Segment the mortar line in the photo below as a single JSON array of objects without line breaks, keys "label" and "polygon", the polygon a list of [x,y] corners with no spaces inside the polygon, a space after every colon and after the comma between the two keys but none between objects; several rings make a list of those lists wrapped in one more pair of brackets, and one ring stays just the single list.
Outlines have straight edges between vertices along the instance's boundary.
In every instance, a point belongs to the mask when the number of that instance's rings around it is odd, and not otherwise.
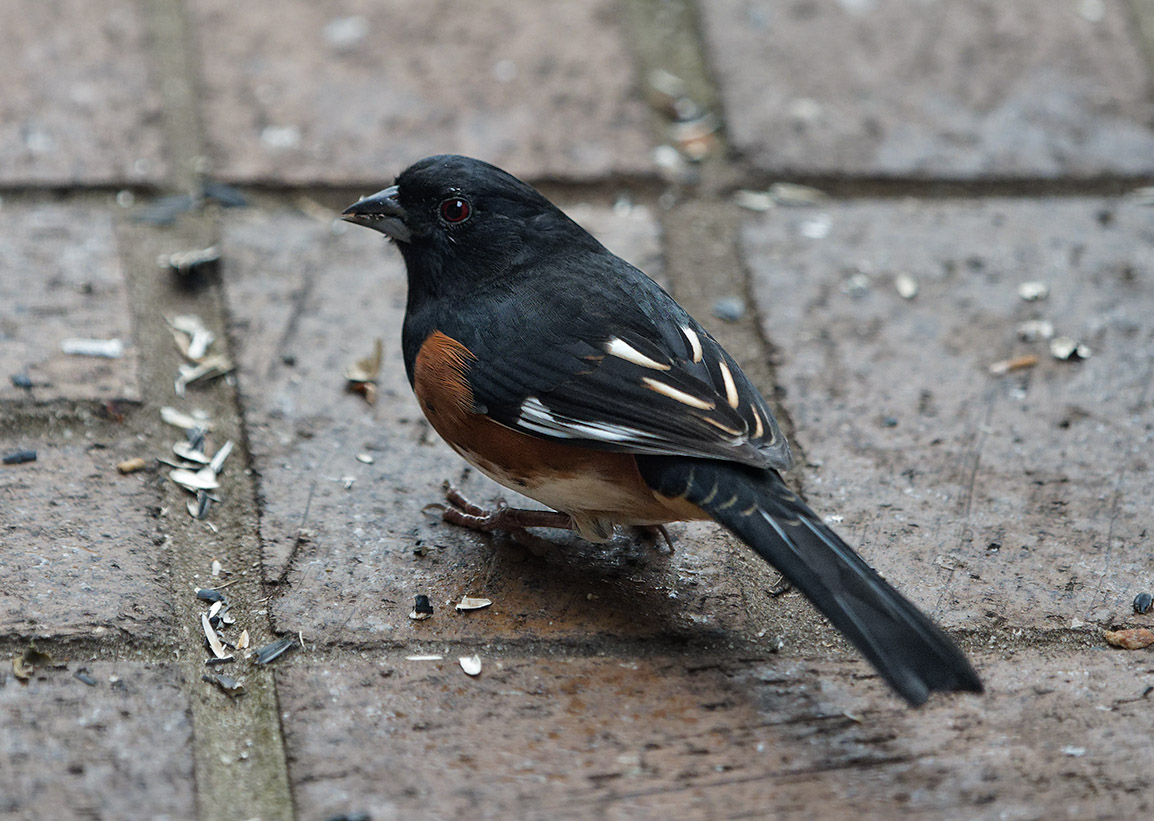
[{"label": "mortar line", "polygon": [[[231,437],[239,444],[221,476],[223,504],[214,507],[208,518],[220,526],[214,533],[184,512],[185,494],[166,483],[162,497],[171,509],[162,523],[171,578],[177,665],[181,672],[181,686],[191,710],[196,806],[199,819],[219,818],[224,811],[232,817],[287,819],[295,816],[274,671],[237,661],[227,673],[244,680],[245,694],[233,700],[202,680],[205,654],[198,626],[205,605],[193,596],[189,582],[206,579],[211,559],[219,556],[236,571],[251,573],[256,584],[232,587],[227,594],[239,624],[249,627],[256,647],[273,637],[271,618],[259,602],[266,594],[257,524],[259,512],[238,390],[219,382],[198,392],[191,402],[209,408],[215,422],[214,446]],[[185,215],[172,230],[161,231],[146,225],[121,223],[118,236],[132,238],[121,246],[138,340],[142,354],[141,368],[146,397],[140,423],[159,445],[173,435],[158,422],[159,405],[178,402],[166,388],[181,360],[158,314],[197,313],[216,334],[218,349],[228,352],[222,289],[219,281],[210,281],[199,291],[182,290],[159,274],[154,264],[158,253],[216,244],[221,234],[219,211]],[[196,192],[205,169],[205,138],[200,116],[194,31],[186,22],[181,0],[140,0],[150,34],[150,56],[164,103],[164,137],[170,164],[167,183],[174,189]]]}]

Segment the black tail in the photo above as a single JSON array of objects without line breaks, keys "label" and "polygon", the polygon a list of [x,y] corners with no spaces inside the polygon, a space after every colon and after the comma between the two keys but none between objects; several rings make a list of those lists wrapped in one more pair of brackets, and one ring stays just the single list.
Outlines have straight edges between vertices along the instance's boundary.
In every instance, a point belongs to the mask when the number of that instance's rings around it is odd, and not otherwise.
[{"label": "black tail", "polygon": [[982,691],[976,672],[954,642],[934,623],[890,585],[789,490],[777,472],[706,459],[638,456],[642,475],[650,486],[663,495],[686,498],[741,538],[796,586],[857,648],[895,690],[914,707],[923,703],[931,691]]}]

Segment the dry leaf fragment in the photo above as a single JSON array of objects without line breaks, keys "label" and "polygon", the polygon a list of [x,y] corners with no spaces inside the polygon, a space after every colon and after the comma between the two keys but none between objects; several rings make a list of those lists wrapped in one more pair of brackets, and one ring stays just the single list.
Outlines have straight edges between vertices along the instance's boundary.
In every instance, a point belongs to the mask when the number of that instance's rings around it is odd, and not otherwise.
[{"label": "dry leaf fragment", "polygon": [[1154,632],[1146,628],[1130,628],[1116,631],[1105,631],[1105,639],[1109,644],[1129,650],[1141,649],[1154,644]]},{"label": "dry leaf fragment", "polygon": [[17,656],[12,658],[11,663],[14,675],[21,681],[27,681],[35,671],[35,666],[25,660],[24,656]]},{"label": "dry leaf fragment", "polygon": [[373,354],[358,360],[346,369],[344,375],[349,382],[371,382],[376,381],[380,371],[383,355],[383,340],[379,337],[374,340]]}]

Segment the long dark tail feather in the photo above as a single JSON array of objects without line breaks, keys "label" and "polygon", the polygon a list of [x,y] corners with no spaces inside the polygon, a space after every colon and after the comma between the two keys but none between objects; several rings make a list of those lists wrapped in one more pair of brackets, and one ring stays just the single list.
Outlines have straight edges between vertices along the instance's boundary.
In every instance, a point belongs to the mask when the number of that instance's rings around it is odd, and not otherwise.
[{"label": "long dark tail feather", "polygon": [[643,477],[654,490],[666,496],[686,498],[743,540],[798,588],[858,649],[900,696],[915,707],[925,702],[931,691],[982,691],[982,685],[974,669],[953,641],[932,621],[876,573],[853,549],[822,522],[787,486],[776,471],[755,469],[732,463],[680,457],[643,456],[637,459]]}]

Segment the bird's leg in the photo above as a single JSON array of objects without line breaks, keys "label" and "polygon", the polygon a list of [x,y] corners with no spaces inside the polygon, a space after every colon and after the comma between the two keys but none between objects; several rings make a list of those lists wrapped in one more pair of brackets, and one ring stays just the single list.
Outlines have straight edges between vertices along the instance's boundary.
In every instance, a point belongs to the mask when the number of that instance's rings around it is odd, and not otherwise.
[{"label": "bird's leg", "polygon": [[572,518],[567,514],[556,511],[511,508],[502,500],[497,500],[494,509],[490,510],[470,501],[453,485],[446,483],[444,487],[445,498],[448,503],[442,510],[442,519],[446,522],[482,532],[505,531],[516,537],[517,532],[530,527],[545,527],[571,530],[575,529]]}]

